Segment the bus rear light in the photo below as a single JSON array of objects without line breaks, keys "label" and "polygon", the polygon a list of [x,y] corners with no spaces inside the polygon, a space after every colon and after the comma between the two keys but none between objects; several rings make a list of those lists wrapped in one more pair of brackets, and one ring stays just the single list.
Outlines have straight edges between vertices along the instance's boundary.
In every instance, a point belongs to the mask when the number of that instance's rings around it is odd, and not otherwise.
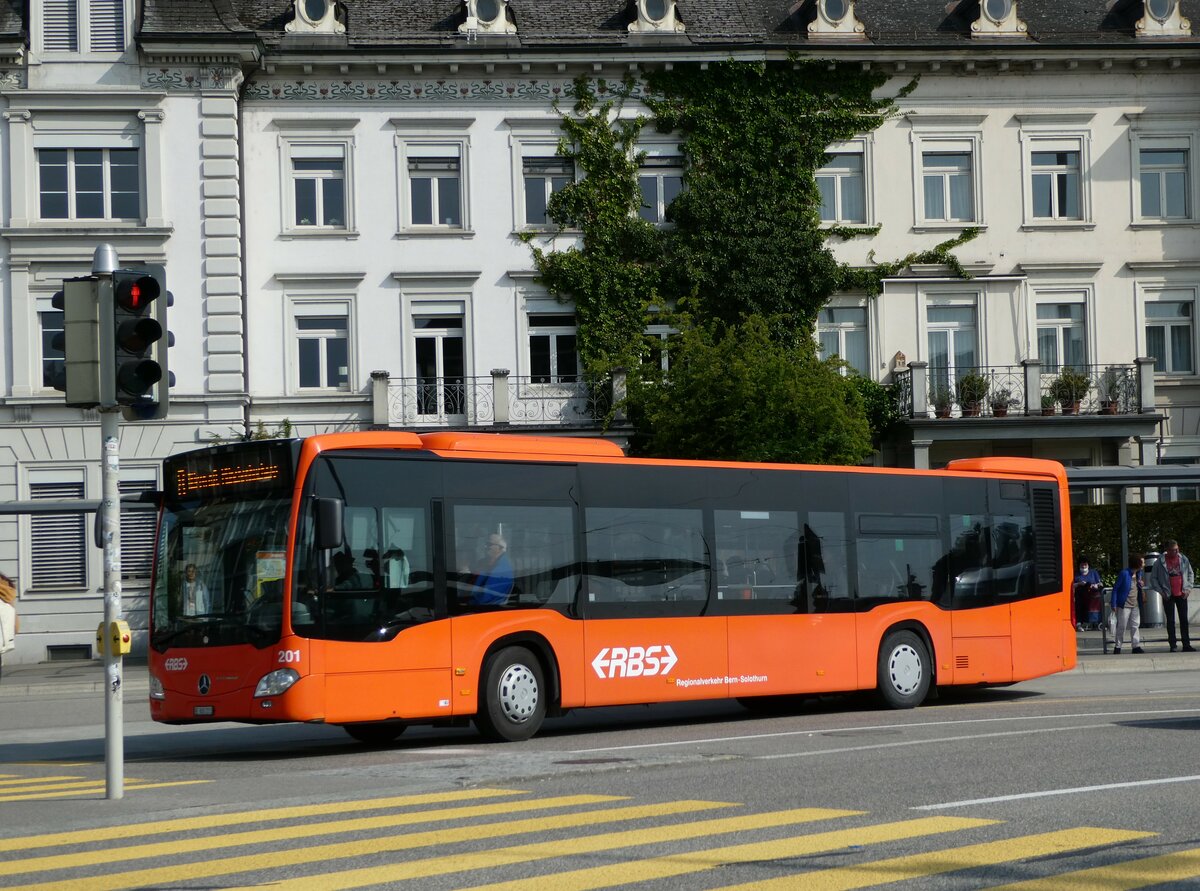
[{"label": "bus rear light", "polygon": [[165,690],[163,684],[154,674],[150,674],[149,679],[149,697],[153,700],[165,700]]},{"label": "bus rear light", "polygon": [[258,683],[254,696],[257,698],[280,695],[287,690],[300,679],[299,673],[289,667],[273,671],[264,676]]}]

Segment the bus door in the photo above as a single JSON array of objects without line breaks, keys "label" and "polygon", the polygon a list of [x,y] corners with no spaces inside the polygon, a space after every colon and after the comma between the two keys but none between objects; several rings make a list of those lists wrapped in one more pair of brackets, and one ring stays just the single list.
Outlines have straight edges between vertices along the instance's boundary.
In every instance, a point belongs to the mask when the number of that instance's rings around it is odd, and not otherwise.
[{"label": "bus door", "polygon": [[856,687],[856,654],[855,618],[847,575],[848,551],[844,505],[844,485],[832,478],[809,481],[834,485],[839,491],[815,503],[829,507],[805,512],[793,510],[716,510],[715,515],[720,572],[717,609],[728,615],[731,696],[750,696],[847,690]]},{"label": "bus door", "polygon": [[[1017,563],[996,571],[1001,595],[1011,600],[1014,680],[1019,680],[1069,668],[1073,664],[1066,650],[1075,644],[1075,633],[1070,623],[1068,594],[1063,593],[1062,541],[1059,492],[1056,481],[1034,481],[1023,485],[1029,489],[1032,516],[1018,511],[1011,521],[1023,523],[1023,542]],[[1000,504],[1007,505],[1011,502],[1002,499]]]},{"label": "bus door", "polygon": [[953,677],[955,683],[1001,683],[1013,680],[1011,606],[1021,582],[1023,537],[1028,515],[1024,483],[990,480],[950,479],[945,481],[950,533],[947,581],[951,591],[952,615]]},{"label": "bus door", "polygon": [[583,514],[585,561],[580,607],[584,620],[583,670],[587,706],[728,697],[727,626],[725,617],[706,615],[711,580],[712,538],[705,524],[705,511],[697,505],[696,493],[704,491],[701,480],[691,478],[697,471],[592,465],[580,467],[585,499]]}]

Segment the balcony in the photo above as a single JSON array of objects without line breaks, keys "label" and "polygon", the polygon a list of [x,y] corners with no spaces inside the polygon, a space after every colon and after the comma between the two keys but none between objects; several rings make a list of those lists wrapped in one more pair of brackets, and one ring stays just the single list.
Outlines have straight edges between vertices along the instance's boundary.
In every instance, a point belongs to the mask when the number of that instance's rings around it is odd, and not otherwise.
[{"label": "balcony", "polygon": [[487,376],[463,377],[391,377],[387,371],[372,372],[372,413],[374,426],[398,429],[458,429],[565,428],[599,431],[626,424],[620,406],[625,396],[625,374],[618,371],[600,380],[547,382],[544,378],[512,375],[505,369],[497,369]]},{"label": "balcony", "polygon": [[1026,360],[1017,365],[972,367],[950,370],[915,361],[894,374],[901,424],[889,439],[885,457],[888,463],[918,467],[938,466],[961,455],[998,454],[1076,458],[1082,443],[1099,448],[1105,462],[1116,461],[1123,443],[1154,441],[1162,415],[1156,411],[1154,359],[1140,357],[1131,364],[1071,367],[1077,378],[1070,387],[1057,368],[1048,370],[1035,360]]},{"label": "balcony", "polygon": [[[1153,359],[1141,358],[1129,365],[1077,366],[1047,371],[1035,360],[1026,360],[1019,365],[970,367],[961,369],[929,368],[926,362],[916,362],[894,373],[900,415],[907,419],[939,418],[996,419],[1027,417],[1107,415],[1134,415],[1155,412]],[[1077,381],[1073,387],[1066,379],[1066,373],[1074,373]]]}]

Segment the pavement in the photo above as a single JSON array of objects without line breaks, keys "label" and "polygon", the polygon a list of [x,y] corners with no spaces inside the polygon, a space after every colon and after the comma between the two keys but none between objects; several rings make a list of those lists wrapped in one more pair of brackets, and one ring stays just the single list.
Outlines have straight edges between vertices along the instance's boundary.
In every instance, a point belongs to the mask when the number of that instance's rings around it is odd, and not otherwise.
[{"label": "pavement", "polygon": [[[1111,642],[1106,653],[1101,632],[1092,630],[1079,632],[1077,638],[1078,665],[1073,671],[1086,674],[1179,671],[1200,671],[1200,653],[1170,652],[1163,628],[1143,628],[1142,633],[1144,654],[1133,654],[1128,647],[1118,656],[1111,653]],[[101,694],[104,689],[104,667],[100,660],[71,662],[55,662],[25,665],[5,665],[0,676],[0,698],[72,694]],[[137,657],[124,660],[122,680],[126,697],[148,696],[149,681],[146,659]]]}]

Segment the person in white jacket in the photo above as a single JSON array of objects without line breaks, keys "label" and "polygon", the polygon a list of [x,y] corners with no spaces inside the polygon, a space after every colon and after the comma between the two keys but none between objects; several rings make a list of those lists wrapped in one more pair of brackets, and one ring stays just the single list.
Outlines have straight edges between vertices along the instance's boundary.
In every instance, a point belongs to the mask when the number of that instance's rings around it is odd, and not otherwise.
[{"label": "person in white jacket", "polygon": [[3,655],[15,649],[15,637],[19,624],[16,608],[17,593],[15,581],[0,572],[0,668],[2,668]]}]

